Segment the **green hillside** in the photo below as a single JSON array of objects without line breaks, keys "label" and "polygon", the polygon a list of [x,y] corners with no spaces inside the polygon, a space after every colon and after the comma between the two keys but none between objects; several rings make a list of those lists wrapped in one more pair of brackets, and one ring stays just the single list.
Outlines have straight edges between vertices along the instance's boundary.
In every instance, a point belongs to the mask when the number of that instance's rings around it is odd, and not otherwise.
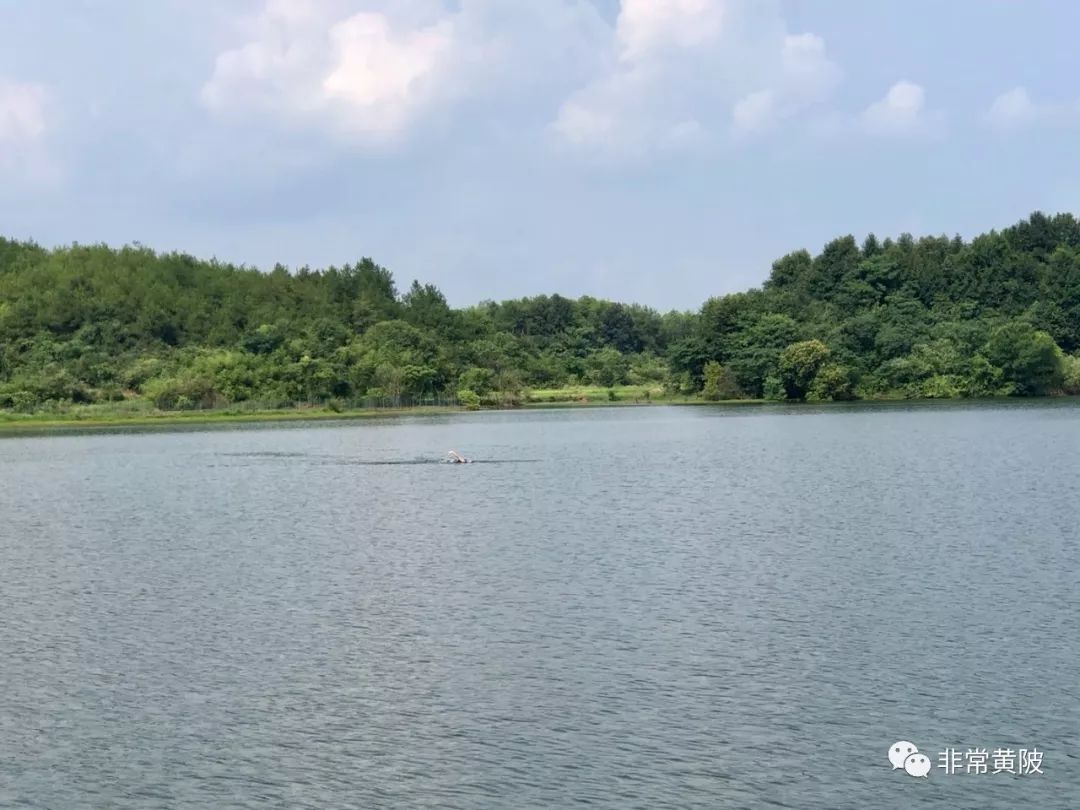
[{"label": "green hillside", "polygon": [[1022,223],[965,242],[958,237],[836,238],[816,256],[801,250],[778,259],[762,288],[707,300],[697,313],[660,313],[645,306],[552,295],[452,309],[437,288],[416,282],[400,293],[390,272],[369,260],[323,270],[274,268],[270,273],[136,247],[72,246],[49,250],[35,244],[0,239],[0,408],[26,412],[57,409],[72,403],[140,402],[166,411],[238,406],[273,408],[313,402],[341,407],[477,401],[504,407],[521,403],[529,390],[632,385],[713,399],[818,399],[1028,396],[1080,391],[1080,224],[1074,216],[1034,214]]}]

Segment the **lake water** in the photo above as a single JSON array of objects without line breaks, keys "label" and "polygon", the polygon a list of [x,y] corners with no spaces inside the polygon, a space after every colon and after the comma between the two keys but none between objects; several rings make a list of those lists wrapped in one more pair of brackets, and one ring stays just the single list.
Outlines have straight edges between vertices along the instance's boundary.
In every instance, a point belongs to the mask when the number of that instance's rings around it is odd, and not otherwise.
[{"label": "lake water", "polygon": [[[590,806],[600,808],[1068,808],[1080,803],[1080,407],[1067,403],[799,408],[644,408],[477,414],[353,423],[0,439],[0,806],[48,808],[524,808]],[[949,774],[936,765],[946,748],[1042,751],[1041,774]],[[892,769],[886,754],[896,740],[912,741],[935,765],[926,780]],[[451,446],[488,464],[370,463],[439,460]]]}]

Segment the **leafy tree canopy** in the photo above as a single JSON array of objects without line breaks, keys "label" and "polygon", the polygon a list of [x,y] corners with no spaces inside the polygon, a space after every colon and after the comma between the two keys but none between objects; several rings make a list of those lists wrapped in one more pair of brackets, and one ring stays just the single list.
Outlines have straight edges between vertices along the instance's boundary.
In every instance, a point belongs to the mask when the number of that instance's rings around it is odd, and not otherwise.
[{"label": "leafy tree canopy", "polygon": [[143,398],[163,408],[199,408],[241,402],[277,405],[379,396],[393,400],[462,391],[490,402],[515,403],[526,388],[657,383],[712,399],[752,397],[799,400],[905,397],[1041,395],[1080,390],[1080,222],[1072,215],[1035,213],[1018,224],[965,241],[956,236],[838,237],[815,255],[800,249],[777,260],[761,288],[708,299],[697,312],[658,312],[645,306],[554,294],[454,309],[435,286],[415,281],[401,293],[390,271],[369,259],[325,269],[275,267],[269,272],[134,246],[75,245],[54,249],[0,237],[0,408],[31,410],[58,404]]}]

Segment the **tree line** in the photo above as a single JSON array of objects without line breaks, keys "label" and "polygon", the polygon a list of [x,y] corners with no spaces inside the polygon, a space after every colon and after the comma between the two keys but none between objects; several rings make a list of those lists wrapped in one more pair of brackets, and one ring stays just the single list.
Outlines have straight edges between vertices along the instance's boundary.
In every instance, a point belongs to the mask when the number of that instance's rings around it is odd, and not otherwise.
[{"label": "tree line", "polygon": [[210,408],[242,403],[278,408],[304,403],[400,402],[451,397],[472,405],[518,405],[529,390],[573,386],[663,385],[669,392],[708,399],[841,400],[864,398],[933,398],[1080,393],[1080,223],[1072,214],[1034,214],[1014,226],[965,241],[959,237],[835,238],[816,256],[802,249],[778,259],[761,288],[708,299],[697,312],[659,312],[645,306],[551,294],[453,309],[436,287],[415,281],[401,293],[390,271],[369,259],[319,270],[275,266],[271,272],[134,246],[75,245],[52,249],[0,237],[0,408],[29,411],[80,403],[145,400],[162,409]]}]

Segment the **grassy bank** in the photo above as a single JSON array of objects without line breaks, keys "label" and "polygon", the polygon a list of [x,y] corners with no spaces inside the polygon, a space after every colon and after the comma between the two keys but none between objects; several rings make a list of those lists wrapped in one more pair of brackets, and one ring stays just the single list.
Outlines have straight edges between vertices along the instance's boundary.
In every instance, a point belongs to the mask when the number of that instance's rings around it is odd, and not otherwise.
[{"label": "grassy bank", "polygon": [[441,407],[383,408],[335,410],[319,407],[244,410],[232,409],[190,411],[161,411],[157,410],[137,411],[108,410],[95,407],[80,408],[76,406],[62,412],[43,412],[27,414],[0,413],[0,433],[63,427],[163,426],[176,425],[220,424],[250,422],[276,422],[318,420],[346,420],[453,412],[461,409]]},{"label": "grassy bank", "polygon": [[[323,406],[306,406],[279,409],[246,407],[230,407],[206,410],[158,410],[144,400],[130,400],[122,402],[85,405],[71,405],[26,413],[0,410],[0,433],[5,433],[61,427],[100,428],[118,426],[160,426],[315,420],[348,420],[411,415],[464,412],[464,408],[449,406],[428,406],[393,408],[331,408]],[[664,398],[662,389],[642,386],[622,386],[614,388],[577,388],[555,389],[531,392],[523,408],[630,405],[651,402],[673,403],[682,399]]]},{"label": "grassy bank", "polygon": [[547,404],[554,403],[585,404],[601,402],[627,402],[638,403],[654,401],[671,401],[672,397],[666,397],[663,387],[657,385],[621,385],[623,386],[602,387],[578,386],[554,389],[531,390],[526,398],[527,404]]},{"label": "grassy bank", "polygon": [[[155,409],[146,402],[132,400],[118,403],[66,406],[62,408],[28,413],[20,413],[0,410],[0,435],[56,429],[193,426],[238,423],[309,421],[342,421],[469,412],[464,408],[455,406],[433,406],[358,408],[335,409],[323,406],[305,406],[277,409],[249,407],[231,407],[208,410],[166,411]],[[665,405],[716,407],[736,407],[779,403],[758,399],[707,401],[695,396],[665,394],[661,389],[647,389],[641,386],[623,386],[614,388],[570,388],[533,391],[519,409],[535,409],[633,407]],[[924,400],[881,398],[861,401],[867,403],[936,403],[977,401],[972,399]]]}]

